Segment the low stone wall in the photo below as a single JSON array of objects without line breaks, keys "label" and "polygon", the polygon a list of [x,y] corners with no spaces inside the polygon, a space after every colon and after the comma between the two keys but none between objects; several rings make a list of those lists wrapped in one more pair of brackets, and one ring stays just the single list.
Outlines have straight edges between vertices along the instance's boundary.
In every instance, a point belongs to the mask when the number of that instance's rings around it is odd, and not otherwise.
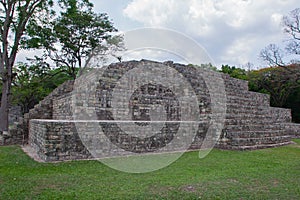
[{"label": "low stone wall", "polygon": [[[39,120],[35,119],[30,121],[30,129],[29,142],[30,146],[34,148],[40,158],[46,162],[53,161],[58,161],[80,159],[100,158],[118,156],[124,156],[133,155],[132,152],[136,153],[147,152],[156,152],[160,153],[165,152],[180,151],[184,151],[188,149],[199,149],[201,146],[206,133],[206,125],[202,124],[203,129],[199,129],[196,135],[186,135],[176,136],[175,140],[178,142],[177,146],[173,146],[159,151],[163,144],[152,140],[146,140],[141,143],[133,139],[128,139],[128,136],[114,133],[115,122],[79,122],[66,120]],[[280,146],[290,144],[291,134],[299,134],[300,125],[290,124],[284,124],[285,127],[281,127],[283,131],[272,131],[281,128],[276,125],[271,126],[269,131],[258,126],[256,131],[240,131],[238,135],[233,132],[226,132],[226,139],[221,139],[215,146],[223,149],[250,150]],[[108,129],[107,134],[95,131],[95,123],[101,130]],[[85,132],[80,137],[78,133],[78,129]],[[89,146],[89,150],[93,151],[93,156],[89,152],[85,145]],[[127,129],[130,128],[130,122],[128,122]],[[189,143],[191,146],[184,146]],[[247,127],[251,129],[252,125]],[[98,124],[101,123],[102,127]],[[294,133],[291,131],[297,131]],[[185,133],[192,134],[194,133]]]},{"label": "low stone wall", "polygon": [[[182,129],[178,132],[177,127],[177,123],[168,123],[169,127],[164,129],[165,135],[160,134],[156,134],[155,137],[145,137],[143,140],[134,136],[135,130],[131,129],[132,126],[132,122],[122,122],[122,127],[129,131],[125,133],[117,133],[115,132],[116,123],[112,121],[81,121],[59,120],[44,120],[32,119],[30,123],[29,145],[34,149],[42,160],[47,162],[56,161],[112,157],[135,155],[142,153],[162,153],[184,151],[190,149],[199,149],[201,146],[206,133],[205,124],[197,123],[194,129],[194,132],[186,132],[184,127],[188,127],[191,126],[190,122],[181,124]],[[162,125],[166,122],[158,122]],[[156,123],[157,126],[157,122],[149,122],[152,123]],[[77,134],[81,131],[81,135]],[[202,128],[198,129],[200,125]]]},{"label": "low stone wall", "polygon": [[59,161],[66,160],[83,159],[92,158],[88,151],[84,146],[81,141],[80,137],[78,136],[74,122],[68,121],[44,120],[34,120],[30,120],[30,124],[29,145],[34,148],[40,158],[45,161]]}]

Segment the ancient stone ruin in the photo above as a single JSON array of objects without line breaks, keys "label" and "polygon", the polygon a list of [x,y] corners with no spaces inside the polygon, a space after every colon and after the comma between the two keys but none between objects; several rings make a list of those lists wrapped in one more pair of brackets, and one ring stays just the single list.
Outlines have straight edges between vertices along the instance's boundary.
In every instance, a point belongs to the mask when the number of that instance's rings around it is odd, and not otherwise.
[{"label": "ancient stone ruin", "polygon": [[[198,149],[202,146],[213,118],[211,117],[215,104],[225,103],[220,110],[224,109],[224,125],[219,135],[211,135],[218,140],[215,147],[223,149],[248,150],[280,146],[290,144],[293,136],[300,135],[300,125],[291,123],[291,111],[288,109],[269,107],[269,95],[252,92],[248,91],[248,82],[232,78],[227,75],[188,65],[177,64],[170,62],[161,63],[143,60],[141,61],[132,61],[113,64],[97,70],[98,75],[90,73],[79,78],[81,84],[71,81],[67,81],[56,89],[21,119],[19,123],[10,131],[10,135],[2,138],[2,144],[29,144],[43,161],[51,161],[92,158],[91,151],[97,151],[97,157],[105,157],[112,146],[116,146],[123,152],[140,153],[155,152],[162,148],[166,147],[174,140],[185,140],[185,134],[179,136],[178,132],[180,128],[185,127],[184,123],[194,120],[183,113],[195,111],[185,111],[182,105],[192,104],[191,99],[178,97],[178,94],[188,93],[181,82],[173,82],[168,85],[158,84],[159,73],[152,83],[145,83],[138,86],[136,90],[131,91],[128,96],[129,118],[134,121],[134,125],[142,130],[147,130],[155,120],[162,123],[160,129],[152,135],[147,135],[141,139],[137,136],[128,134],[125,130],[131,130],[132,122],[126,122],[121,125],[115,121],[117,114],[122,112],[123,107],[117,103],[127,98],[124,91],[124,95],[118,95],[119,100],[114,99],[115,91],[119,88],[118,84],[129,72],[144,67],[156,73],[155,69],[169,69],[173,72],[178,73],[178,77],[186,80],[198,102],[196,114],[200,116],[196,126],[196,132],[187,148],[192,149]],[[96,95],[84,96],[84,88],[93,89]],[[213,88],[223,88],[225,94],[213,94]],[[93,132],[95,123],[101,129],[102,135]],[[96,144],[102,148],[98,149],[88,148],[90,143]],[[93,122],[85,121],[87,116],[93,116]],[[151,106],[161,109],[156,112],[151,110]],[[181,150],[182,146],[178,145],[173,150]],[[91,76],[96,77],[96,81],[91,81]],[[85,98],[89,98],[88,102],[80,101]],[[130,78],[125,80],[130,84],[135,84],[130,82]],[[79,99],[74,102],[74,97]]]}]

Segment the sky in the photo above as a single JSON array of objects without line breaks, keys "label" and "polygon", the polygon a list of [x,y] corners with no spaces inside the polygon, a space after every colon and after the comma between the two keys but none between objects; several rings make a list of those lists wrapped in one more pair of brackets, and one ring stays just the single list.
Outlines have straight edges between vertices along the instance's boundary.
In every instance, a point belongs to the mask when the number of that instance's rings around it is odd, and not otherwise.
[{"label": "sky", "polygon": [[299,4],[299,0],[199,0],[112,0],[90,0],[94,5],[94,11],[102,13],[107,13],[117,29],[122,32],[127,32],[136,29],[147,27],[173,30],[184,35],[197,43],[204,48],[213,61],[214,64],[219,67],[223,64],[240,67],[244,67],[248,62],[253,63],[252,69],[267,67],[267,64],[259,58],[260,51],[269,44],[274,43],[279,44],[288,39],[287,35],[284,33],[281,20],[284,15],[288,15]]}]

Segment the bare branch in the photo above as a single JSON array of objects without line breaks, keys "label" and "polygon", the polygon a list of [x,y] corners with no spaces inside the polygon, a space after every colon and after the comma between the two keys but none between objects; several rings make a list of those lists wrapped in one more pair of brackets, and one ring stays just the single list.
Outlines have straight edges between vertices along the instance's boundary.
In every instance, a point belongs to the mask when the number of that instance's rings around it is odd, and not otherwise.
[{"label": "bare branch", "polygon": [[290,52],[288,53],[293,54],[300,55],[300,42],[294,41],[292,41],[288,43],[286,47],[287,52]]},{"label": "bare branch", "polygon": [[291,35],[293,39],[298,40],[300,40],[300,8],[298,8],[290,12],[289,16],[285,16],[283,19],[283,23],[285,27],[285,32]]},{"label": "bare branch", "polygon": [[260,52],[260,57],[265,61],[271,66],[281,66],[281,67],[285,66],[285,65],[282,59],[284,54],[282,50],[276,45],[275,44],[271,44],[266,47]]}]

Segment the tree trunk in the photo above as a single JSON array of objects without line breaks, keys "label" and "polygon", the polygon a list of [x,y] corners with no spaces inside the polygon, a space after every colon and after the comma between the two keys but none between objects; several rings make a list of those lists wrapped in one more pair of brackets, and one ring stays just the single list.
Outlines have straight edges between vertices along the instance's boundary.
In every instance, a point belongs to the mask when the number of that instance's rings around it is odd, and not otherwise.
[{"label": "tree trunk", "polygon": [[0,112],[0,131],[8,131],[9,122],[8,118],[10,102],[11,91],[12,75],[12,70],[18,51],[20,43],[21,38],[25,30],[25,28],[28,22],[34,15],[36,10],[39,8],[48,13],[48,8],[43,9],[44,6],[48,6],[50,1],[45,3],[45,0],[21,0],[7,0],[5,1],[1,0],[1,36],[0,40],[1,45],[0,52],[0,72],[2,80],[2,94]]},{"label": "tree trunk", "polygon": [[9,59],[7,59],[7,62],[3,68],[5,68],[6,73],[5,74],[2,78],[2,95],[1,99],[0,116],[0,131],[8,131],[9,129],[9,114],[10,98],[11,94],[12,74],[12,67],[14,64],[15,55],[14,55]]},{"label": "tree trunk", "polygon": [[2,95],[1,99],[0,116],[0,130],[1,132],[6,131],[8,131],[9,123],[8,119],[9,113],[9,101],[10,87],[9,82],[10,81],[6,80],[2,82]]}]

